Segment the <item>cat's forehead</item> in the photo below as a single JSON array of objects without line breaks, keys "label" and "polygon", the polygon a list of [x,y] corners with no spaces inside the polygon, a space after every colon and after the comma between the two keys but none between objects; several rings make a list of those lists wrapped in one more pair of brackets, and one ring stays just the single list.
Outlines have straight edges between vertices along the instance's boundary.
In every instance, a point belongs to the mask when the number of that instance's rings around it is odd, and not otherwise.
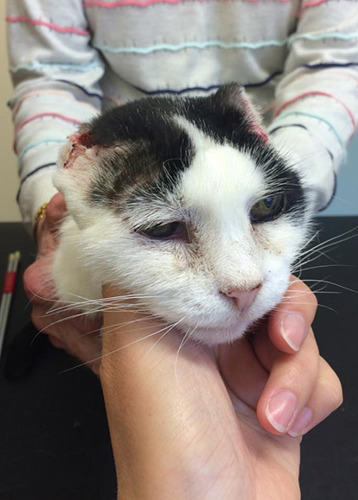
[{"label": "cat's forehead", "polygon": [[272,188],[277,189],[300,187],[298,178],[267,142],[250,128],[250,123],[242,110],[224,106],[213,98],[190,99],[149,99],[117,108],[96,120],[92,125],[91,132],[96,140],[96,144],[106,150],[95,181],[91,187],[90,198],[96,203],[117,205],[119,209],[130,206],[165,203],[169,206],[178,205],[174,195],[183,195],[185,203],[200,206],[212,198],[212,205],[225,192],[223,200],[227,201],[235,196],[246,200],[262,196]]},{"label": "cat's forehead", "polygon": [[176,117],[177,122],[189,135],[195,151],[190,167],[183,171],[178,188],[185,205],[202,211],[215,213],[226,212],[228,207],[234,210],[256,200],[265,194],[267,187],[262,169],[258,167],[255,160],[249,152],[242,151],[227,142],[219,143],[199,129],[192,123],[181,117]]},{"label": "cat's forehead", "polygon": [[243,207],[252,204],[258,199],[264,196],[267,191],[267,186],[261,170],[257,168],[253,159],[249,156],[228,145],[218,145],[209,140],[206,148],[199,149],[194,157],[190,168],[183,172],[178,189],[182,196],[185,205],[207,213],[212,212],[219,214],[226,211],[230,206],[232,211],[239,210]]}]

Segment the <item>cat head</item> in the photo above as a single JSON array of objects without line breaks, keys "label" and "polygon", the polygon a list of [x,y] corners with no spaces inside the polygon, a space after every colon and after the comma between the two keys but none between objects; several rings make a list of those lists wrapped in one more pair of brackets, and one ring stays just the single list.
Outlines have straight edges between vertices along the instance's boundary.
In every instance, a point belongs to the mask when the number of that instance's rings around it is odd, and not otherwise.
[{"label": "cat head", "polygon": [[114,282],[125,292],[137,297],[141,306],[200,341],[213,344],[233,340],[240,337],[251,324],[270,310],[280,301],[287,287],[292,263],[306,241],[311,210],[298,175],[273,148],[242,88],[235,84],[223,86],[216,94],[202,98],[153,98],[136,101],[113,109],[82,128],[61,152],[55,186],[64,194],[69,211],[79,227],[81,252],[97,283]]}]

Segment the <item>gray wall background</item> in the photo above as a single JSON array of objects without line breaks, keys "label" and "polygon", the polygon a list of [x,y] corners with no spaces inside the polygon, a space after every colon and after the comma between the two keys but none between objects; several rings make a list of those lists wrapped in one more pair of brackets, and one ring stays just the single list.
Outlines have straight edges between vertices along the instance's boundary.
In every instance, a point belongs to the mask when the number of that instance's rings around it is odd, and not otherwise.
[{"label": "gray wall background", "polygon": [[358,134],[353,140],[349,148],[347,164],[342,166],[338,176],[337,191],[334,199],[327,209],[322,212],[322,215],[358,215]]}]

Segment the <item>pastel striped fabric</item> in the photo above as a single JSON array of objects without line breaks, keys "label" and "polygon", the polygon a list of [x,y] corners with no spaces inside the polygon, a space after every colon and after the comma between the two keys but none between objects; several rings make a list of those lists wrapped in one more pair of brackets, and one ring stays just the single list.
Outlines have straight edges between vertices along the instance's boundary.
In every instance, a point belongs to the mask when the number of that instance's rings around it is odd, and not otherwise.
[{"label": "pastel striped fabric", "polygon": [[7,16],[6,21],[10,23],[24,23],[35,26],[43,26],[61,33],[71,33],[84,36],[89,36],[89,31],[73,27],[66,27],[60,26],[54,23],[45,21],[40,19],[32,19],[25,16]]},{"label": "pastel striped fabric", "polygon": [[38,207],[56,193],[51,181],[58,150],[78,125],[111,106],[139,97],[159,95],[205,95],[216,90],[222,84],[231,81],[241,82],[261,108],[273,144],[289,157],[316,198],[318,208],[324,208],[333,194],[336,174],[345,157],[348,143],[357,128],[358,114],[358,2],[349,0],[63,0],[7,0],[10,70],[15,88],[10,102],[15,124],[14,145],[19,161],[20,186],[18,197],[24,220],[30,226]]}]

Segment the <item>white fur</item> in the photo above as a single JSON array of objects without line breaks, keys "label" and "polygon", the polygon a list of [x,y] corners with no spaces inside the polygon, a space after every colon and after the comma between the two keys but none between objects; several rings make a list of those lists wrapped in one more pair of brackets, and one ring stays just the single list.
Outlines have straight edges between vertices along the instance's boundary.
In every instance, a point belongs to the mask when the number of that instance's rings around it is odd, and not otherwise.
[{"label": "white fur", "polygon": [[[102,207],[90,207],[84,196],[89,182],[88,171],[97,169],[96,161],[90,153],[77,159],[70,169],[61,168],[62,157],[56,178],[56,185],[64,194],[72,216],[63,225],[60,244],[54,264],[54,282],[60,301],[77,301],[77,307],[89,310],[95,306],[86,299],[101,299],[101,284],[108,282],[117,283],[124,292],[142,297],[135,301],[141,306],[170,323],[180,322],[177,327],[197,340],[212,344],[230,341],[240,337],[251,324],[272,309],[281,299],[288,285],[291,265],[307,238],[307,223],[296,227],[285,214],[272,222],[251,225],[249,214],[252,205],[266,193],[264,178],[252,159],[228,145],[218,145],[181,118],[179,124],[186,129],[195,145],[196,153],[192,164],[183,174],[169,207],[160,202],[125,215],[131,220],[125,222],[120,216]],[[148,221],[174,221],[179,217],[187,221],[195,230],[195,251],[191,250],[191,244],[179,240],[163,241],[151,241],[129,229]],[[252,305],[240,313],[234,302],[220,292],[230,287],[250,288],[259,283],[263,284]],[[87,175],[83,175],[85,163]]]}]

